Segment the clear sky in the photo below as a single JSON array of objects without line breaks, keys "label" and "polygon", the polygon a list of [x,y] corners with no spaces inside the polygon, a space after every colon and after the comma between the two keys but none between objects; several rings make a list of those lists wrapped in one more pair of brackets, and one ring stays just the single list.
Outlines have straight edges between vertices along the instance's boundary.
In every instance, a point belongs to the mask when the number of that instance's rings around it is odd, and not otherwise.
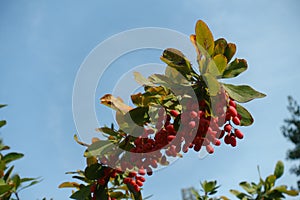
[{"label": "clear sky", "polygon": [[[217,180],[222,186],[219,194],[227,194],[229,189],[238,187],[239,181],[245,180],[258,181],[256,166],[260,165],[262,175],[267,176],[272,172],[276,161],[285,159],[287,149],[292,147],[281,134],[280,127],[288,113],[286,107],[288,94],[300,101],[300,95],[298,87],[300,72],[299,62],[300,2],[296,0],[275,0],[271,1],[249,0],[240,1],[236,0],[162,0],[143,1],[131,0],[95,0],[85,1],[75,0],[57,1],[31,0],[9,1],[1,0],[0,5],[0,60],[1,78],[0,103],[8,103],[8,108],[1,109],[0,118],[8,120],[8,125],[1,129],[0,137],[14,150],[25,153],[25,157],[16,163],[16,170],[23,176],[37,177],[41,176],[44,180],[39,184],[20,193],[21,199],[40,199],[44,197],[58,199],[68,199],[72,190],[56,188],[60,183],[71,179],[65,172],[83,168],[86,164],[83,156],[84,148],[76,144],[72,137],[76,132],[72,111],[72,91],[77,71],[84,59],[94,47],[112,35],[132,28],[149,27],[160,27],[173,29],[188,35],[194,32],[194,24],[199,19],[204,20],[210,27],[216,38],[223,37],[238,45],[237,56],[248,60],[249,70],[232,82],[249,84],[268,95],[266,98],[254,101],[246,104],[256,120],[254,125],[244,129],[245,139],[239,142],[236,148],[223,145],[213,155],[201,160],[195,153],[189,153],[169,167],[158,172],[147,180],[144,189],[146,195],[153,194],[152,199],[159,200],[172,199],[181,200],[181,188],[192,186],[198,187],[201,180]],[[149,51],[149,55],[145,52],[128,55],[128,63],[135,65],[151,62],[159,62],[155,56],[162,52]],[[296,186],[296,178],[288,172],[291,162],[285,161],[286,173],[280,182]],[[110,90],[109,82],[97,88],[97,99]],[[118,71],[118,63],[126,63],[126,54],[121,62],[115,62],[111,75]],[[96,104],[97,116],[101,117],[101,105]]]}]

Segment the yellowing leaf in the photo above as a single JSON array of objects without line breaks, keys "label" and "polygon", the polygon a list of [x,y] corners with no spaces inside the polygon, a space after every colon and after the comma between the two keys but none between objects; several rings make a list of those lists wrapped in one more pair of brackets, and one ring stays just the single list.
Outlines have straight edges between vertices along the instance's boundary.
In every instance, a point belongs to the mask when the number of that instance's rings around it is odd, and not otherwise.
[{"label": "yellowing leaf", "polygon": [[200,50],[200,52],[202,52],[202,54],[206,54],[205,53],[201,51],[201,49],[203,49],[207,51],[209,55],[212,55],[214,52],[214,39],[212,34],[206,23],[201,20],[200,20],[198,21],[197,21],[195,30],[196,34],[196,38],[197,46]]}]

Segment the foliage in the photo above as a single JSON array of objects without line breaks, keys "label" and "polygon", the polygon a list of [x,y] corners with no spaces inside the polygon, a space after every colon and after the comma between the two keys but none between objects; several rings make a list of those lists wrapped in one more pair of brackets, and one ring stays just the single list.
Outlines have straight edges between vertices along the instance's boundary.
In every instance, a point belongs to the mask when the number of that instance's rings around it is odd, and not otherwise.
[{"label": "foliage", "polygon": [[95,137],[91,144],[84,144],[75,137],[78,143],[87,147],[85,154],[87,158],[87,166],[84,171],[73,172],[73,177],[85,183],[64,182],[60,187],[72,187],[78,190],[71,195],[71,199],[118,199],[131,198],[136,200],[142,198],[140,190],[145,180],[144,175],[152,175],[154,169],[161,165],[168,165],[170,157],[182,157],[182,153],[186,153],[192,148],[198,152],[203,146],[210,155],[214,152],[213,145],[220,146],[223,135],[225,143],[235,147],[238,139],[243,139],[243,133],[235,126],[250,126],[254,120],[250,113],[239,103],[245,103],[257,98],[266,96],[247,85],[233,85],[224,83],[219,80],[236,77],[247,69],[247,62],[243,59],[232,59],[236,51],[235,44],[229,43],[223,38],[215,40],[209,28],[203,21],[199,20],[196,24],[195,35],[191,35],[190,39],[196,49],[197,55],[198,70],[194,69],[187,57],[180,50],[170,48],[163,51],[161,59],[167,66],[164,74],[154,74],[146,78],[135,71],[135,80],[145,88],[143,93],[132,94],[131,98],[135,108],[128,106],[119,98],[106,94],[100,99],[100,103],[116,110],[117,129],[113,124],[109,127],[105,126],[98,129],[108,140],[101,140]]},{"label": "foliage", "polygon": [[[300,107],[296,101],[290,96],[289,95],[288,100],[289,104],[287,108],[291,115],[291,117],[287,119],[284,120],[284,124],[281,128],[283,135],[291,142],[295,145],[295,147],[287,152],[287,159],[294,160],[299,160],[300,158]],[[296,165],[298,166],[294,166],[290,171],[298,176],[300,176],[300,165]],[[300,179],[298,182],[298,187],[300,190]]]},{"label": "foliage", "polygon": [[[13,172],[14,166],[9,164],[12,164],[10,163],[21,158],[25,155],[24,154],[15,152],[11,152],[4,154],[3,152],[10,149],[10,147],[3,144],[1,139],[0,142],[0,199],[2,200],[19,199],[19,195],[18,194],[20,191],[38,183],[40,180],[36,178],[21,178],[19,174],[13,174]],[[4,126],[6,123],[6,121],[1,119],[0,123],[0,127]],[[0,104],[0,108],[7,106],[2,104]],[[14,194],[15,198],[12,197]]]},{"label": "foliage", "polygon": [[[239,184],[246,192],[241,192],[237,190],[230,190],[231,193],[236,196],[237,199],[246,200],[279,200],[285,198],[286,195],[291,196],[298,196],[299,192],[295,190],[289,190],[286,185],[275,186],[275,182],[283,175],[284,171],[284,164],[280,161],[278,161],[275,167],[274,173],[270,175],[264,180],[260,177],[260,179],[258,183],[251,182],[251,183],[244,181]],[[208,197],[217,193],[218,186],[216,181],[211,181],[209,182],[205,181],[201,184],[202,190],[200,191],[205,193],[202,195],[193,188],[189,191],[194,195],[197,200],[228,200],[228,198],[224,196],[218,197]]]}]

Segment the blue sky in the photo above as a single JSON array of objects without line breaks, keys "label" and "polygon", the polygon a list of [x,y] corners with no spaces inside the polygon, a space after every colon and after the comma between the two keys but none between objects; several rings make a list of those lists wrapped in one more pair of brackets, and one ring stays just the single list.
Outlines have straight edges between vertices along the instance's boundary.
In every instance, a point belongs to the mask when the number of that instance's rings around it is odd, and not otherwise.
[{"label": "blue sky", "polygon": [[[219,0],[209,1],[198,0],[132,1],[81,1],[77,0],[55,1],[0,1],[0,59],[1,79],[0,101],[9,105],[6,109],[1,109],[0,117],[8,121],[8,125],[2,129],[0,135],[13,150],[25,153],[26,157],[16,163],[16,170],[24,176],[43,177],[43,182],[21,193],[21,199],[40,199],[44,197],[58,199],[66,199],[70,196],[71,190],[56,188],[60,183],[70,179],[64,172],[84,168],[85,162],[82,156],[84,149],[73,141],[73,136],[76,131],[72,114],[72,91],[77,71],[84,59],[94,47],[112,35],[132,28],[147,27],[160,27],[173,29],[188,35],[194,32],[195,21],[203,19],[210,27],[216,38],[222,37],[237,44],[238,49],[237,56],[248,60],[249,67],[248,71],[232,81],[239,84],[246,83],[267,94],[266,98],[245,104],[255,118],[255,125],[244,129],[245,139],[239,142],[237,148],[225,146],[216,149],[215,154],[202,160],[194,153],[190,153],[169,167],[156,173],[153,177],[148,178],[145,188],[145,196],[151,194],[155,200],[172,199],[177,200],[181,199],[180,188],[192,186],[198,187],[199,181],[217,179],[221,187],[220,194],[226,194],[229,189],[238,187],[238,182],[246,179],[255,181],[258,179],[256,166],[260,165],[263,177],[271,173],[277,160],[284,160],[287,148],[292,147],[281,134],[280,127],[288,113],[286,109],[288,95],[292,95],[300,101],[300,94],[297,86],[300,76],[299,62],[300,4],[297,0],[282,1],[278,0],[269,1],[249,0],[242,1],[234,0],[223,1]],[[129,55],[128,60],[135,65],[150,62],[159,62],[155,56],[160,52],[149,52],[149,57],[144,53]],[[288,173],[291,162],[286,161],[286,173],[280,182],[295,186],[296,178]],[[109,82],[97,89],[97,97],[109,92]],[[115,66],[116,71],[122,66]],[[100,104],[97,116],[101,111]]]}]

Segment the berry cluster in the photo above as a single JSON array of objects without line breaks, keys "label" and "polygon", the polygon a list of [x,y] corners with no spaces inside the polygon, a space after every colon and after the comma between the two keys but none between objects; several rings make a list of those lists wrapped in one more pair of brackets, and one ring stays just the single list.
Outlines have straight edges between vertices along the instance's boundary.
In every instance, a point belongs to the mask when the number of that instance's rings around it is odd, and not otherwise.
[{"label": "berry cluster", "polygon": [[145,180],[144,175],[152,175],[152,170],[158,167],[158,164],[167,164],[167,157],[174,157],[178,156],[180,152],[187,153],[189,149],[193,149],[198,152],[204,146],[207,152],[210,154],[214,153],[214,146],[222,145],[220,140],[223,136],[225,144],[230,144],[234,147],[237,143],[236,138],[242,139],[243,135],[241,131],[233,126],[241,125],[241,118],[236,109],[236,104],[234,100],[229,98],[223,90],[214,99],[209,102],[203,99],[196,101],[188,100],[184,109],[180,110],[171,109],[170,110],[162,108],[158,110],[157,122],[153,128],[145,127],[139,137],[134,137],[130,135],[126,135],[124,141],[130,143],[131,147],[128,153],[121,154],[117,153],[108,155],[100,155],[100,163],[103,165],[110,165],[119,166],[119,170],[112,170],[105,172],[103,177],[96,182],[101,185],[107,184],[106,179],[115,178],[118,174],[122,175],[124,184],[131,185],[137,193]]}]

